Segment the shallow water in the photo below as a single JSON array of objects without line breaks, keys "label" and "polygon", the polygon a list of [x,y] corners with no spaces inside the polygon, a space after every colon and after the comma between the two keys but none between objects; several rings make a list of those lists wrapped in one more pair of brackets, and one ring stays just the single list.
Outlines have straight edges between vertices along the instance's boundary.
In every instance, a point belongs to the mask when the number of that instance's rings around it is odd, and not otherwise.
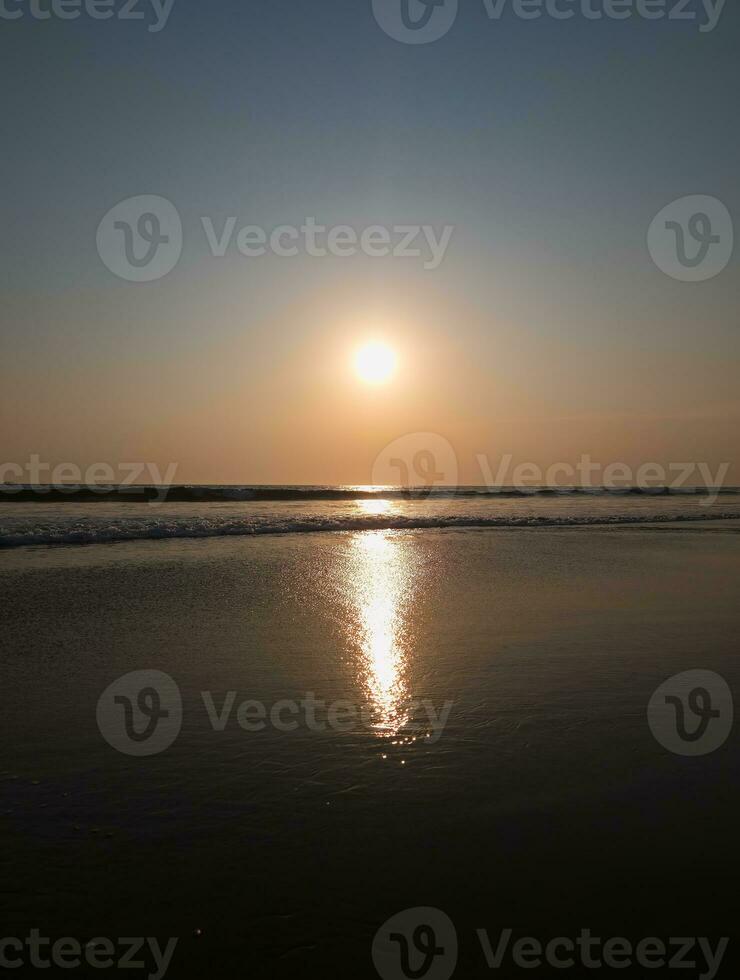
[{"label": "shallow water", "polygon": [[740,519],[740,493],[726,489],[719,493],[674,492],[670,495],[647,493],[614,493],[602,490],[567,493],[519,492],[510,495],[464,490],[457,497],[436,491],[430,496],[411,500],[382,496],[316,500],[299,496],[295,499],[141,503],[106,500],[62,503],[51,501],[0,501],[0,549],[50,544],[98,544],[114,541],[330,532],[372,529],[401,529],[480,526],[586,526],[604,524],[662,523],[668,521],[691,522],[724,519]]},{"label": "shallow water", "polygon": [[[23,935],[35,925],[54,936],[180,936],[170,976],[376,976],[369,956],[373,936],[385,919],[407,907],[430,906],[445,910],[458,927],[461,976],[488,976],[474,929],[511,927],[528,936],[573,935],[586,926],[610,935],[732,935],[734,912],[718,897],[717,882],[736,877],[737,741],[699,759],[676,756],[655,742],[645,712],[653,690],[671,674],[697,667],[718,672],[736,689],[740,538],[731,525],[677,527],[385,531],[161,541],[5,552],[0,567],[4,602],[2,685],[14,695],[4,709],[0,775],[6,934]],[[147,669],[172,676],[182,695],[183,727],[170,747],[145,759],[122,754],[104,741],[95,718],[103,689],[123,674]],[[282,699],[298,704],[296,729],[245,731],[236,720],[239,703],[258,699],[268,712]],[[352,726],[313,728],[301,706],[309,698],[366,711]],[[408,712],[414,698],[450,712],[441,731]],[[219,732],[209,718],[204,691],[219,712],[234,691],[234,709]]]}]

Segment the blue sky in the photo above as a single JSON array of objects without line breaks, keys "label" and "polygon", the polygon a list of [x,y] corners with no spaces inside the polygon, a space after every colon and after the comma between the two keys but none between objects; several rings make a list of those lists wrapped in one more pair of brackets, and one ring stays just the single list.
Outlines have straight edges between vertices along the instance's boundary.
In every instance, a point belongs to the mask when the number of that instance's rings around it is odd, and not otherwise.
[{"label": "blue sky", "polygon": [[[207,479],[360,480],[361,453],[345,475],[346,442],[369,430],[366,408],[345,404],[357,427],[332,429],[342,383],[325,404],[326,364],[372,320],[427,372],[427,386],[455,403],[446,419],[414,389],[405,408],[393,396],[398,426],[434,424],[469,445],[521,431],[521,418],[591,418],[584,450],[608,427],[608,451],[628,453],[637,420],[669,419],[672,434],[655,446],[676,453],[675,423],[685,417],[714,418],[691,448],[713,459],[731,451],[730,428],[740,414],[737,250],[727,270],[705,283],[677,282],[655,268],[645,240],[652,217],[672,200],[696,193],[719,198],[737,221],[740,214],[740,140],[737,120],[739,9],[728,3],[714,32],[701,33],[697,21],[622,21],[489,19],[484,4],[463,0],[452,30],[432,45],[403,45],[379,29],[369,0],[175,1],[165,29],[151,34],[145,21],[0,19],[0,69],[8,99],[3,115],[2,187],[3,416],[11,421],[2,455],[12,459],[33,452],[80,462],[121,453],[183,458],[183,477]],[[409,259],[243,257],[233,248],[220,260],[208,253],[200,217],[273,227],[315,217],[326,225],[454,225],[454,237],[442,266],[430,272]],[[184,229],[183,258],[167,278],[148,284],[125,283],[110,273],[96,251],[96,229],[104,214],[123,198],[157,194],[176,204]],[[308,458],[290,435],[293,416],[307,413],[323,431]],[[527,428],[533,452],[546,451],[546,428]],[[316,388],[302,376],[314,357],[321,367]],[[241,406],[251,425],[227,431]],[[378,431],[391,436],[394,423],[383,409]],[[219,430],[218,451],[203,444],[212,429]]]}]

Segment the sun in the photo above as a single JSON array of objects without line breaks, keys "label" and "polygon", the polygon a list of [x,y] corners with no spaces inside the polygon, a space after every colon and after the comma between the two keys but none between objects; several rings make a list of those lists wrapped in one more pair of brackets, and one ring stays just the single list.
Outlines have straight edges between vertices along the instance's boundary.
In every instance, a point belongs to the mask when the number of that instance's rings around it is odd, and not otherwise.
[{"label": "sun", "polygon": [[369,384],[383,384],[389,381],[395,372],[397,365],[397,357],[394,351],[384,343],[374,342],[366,345],[357,351],[354,362],[357,375],[363,381]]}]

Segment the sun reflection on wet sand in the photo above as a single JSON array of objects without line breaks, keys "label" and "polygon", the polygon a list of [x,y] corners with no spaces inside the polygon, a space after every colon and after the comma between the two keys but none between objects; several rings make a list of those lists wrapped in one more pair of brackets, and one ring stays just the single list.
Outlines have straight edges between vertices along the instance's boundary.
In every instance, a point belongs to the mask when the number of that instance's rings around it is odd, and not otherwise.
[{"label": "sun reflection on wet sand", "polygon": [[408,650],[409,636],[408,613],[412,589],[412,573],[406,544],[392,531],[359,532],[351,541],[352,570],[349,583],[351,592],[350,599],[356,614],[353,638],[359,648],[358,679],[368,698],[373,716],[373,726],[378,733],[389,736],[396,735],[408,721]]}]

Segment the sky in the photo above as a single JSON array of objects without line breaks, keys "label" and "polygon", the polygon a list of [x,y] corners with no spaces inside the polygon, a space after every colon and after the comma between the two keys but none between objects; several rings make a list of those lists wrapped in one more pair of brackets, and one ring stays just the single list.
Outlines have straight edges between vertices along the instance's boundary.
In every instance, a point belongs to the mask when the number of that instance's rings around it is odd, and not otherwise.
[{"label": "sky", "polygon": [[[737,247],[711,279],[684,282],[659,267],[648,246],[648,228],[662,209],[696,194],[720,203],[740,228],[740,124],[738,120],[740,8],[727,3],[714,30],[700,30],[708,15],[702,0],[692,0],[693,20],[589,19],[572,0],[573,18],[524,20],[510,6],[497,21],[482,0],[462,0],[449,30],[435,41],[397,39],[398,0],[175,0],[164,24],[149,0],[137,0],[143,19],[121,19],[122,0],[112,0],[113,18],[37,19],[28,0],[1,0],[0,73],[6,98],[2,115],[0,277],[0,461],[24,464],[33,453],[54,464],[136,461],[176,464],[179,483],[370,483],[374,462],[388,444],[409,433],[434,432],[455,448],[461,483],[482,483],[478,456],[549,464],[589,455],[606,463],[730,462],[729,480],[740,485],[740,282]],[[322,227],[378,228],[397,246],[400,225],[450,237],[436,264],[421,231],[421,255],[312,254],[300,230],[309,218]],[[182,249],[167,274],[142,283],[122,276],[124,225],[144,232],[132,254],[141,261],[149,236],[166,235],[165,262],[179,229],[151,210],[158,222],[136,226],[135,205],[108,216],[119,202],[145,197],[170,202],[182,229]],[[397,372],[386,386],[363,385],[351,366],[357,347],[378,338],[398,354]],[[295,254],[241,254],[238,235],[244,226],[295,229]],[[206,228],[217,243],[231,218],[234,235],[214,252]]]}]

